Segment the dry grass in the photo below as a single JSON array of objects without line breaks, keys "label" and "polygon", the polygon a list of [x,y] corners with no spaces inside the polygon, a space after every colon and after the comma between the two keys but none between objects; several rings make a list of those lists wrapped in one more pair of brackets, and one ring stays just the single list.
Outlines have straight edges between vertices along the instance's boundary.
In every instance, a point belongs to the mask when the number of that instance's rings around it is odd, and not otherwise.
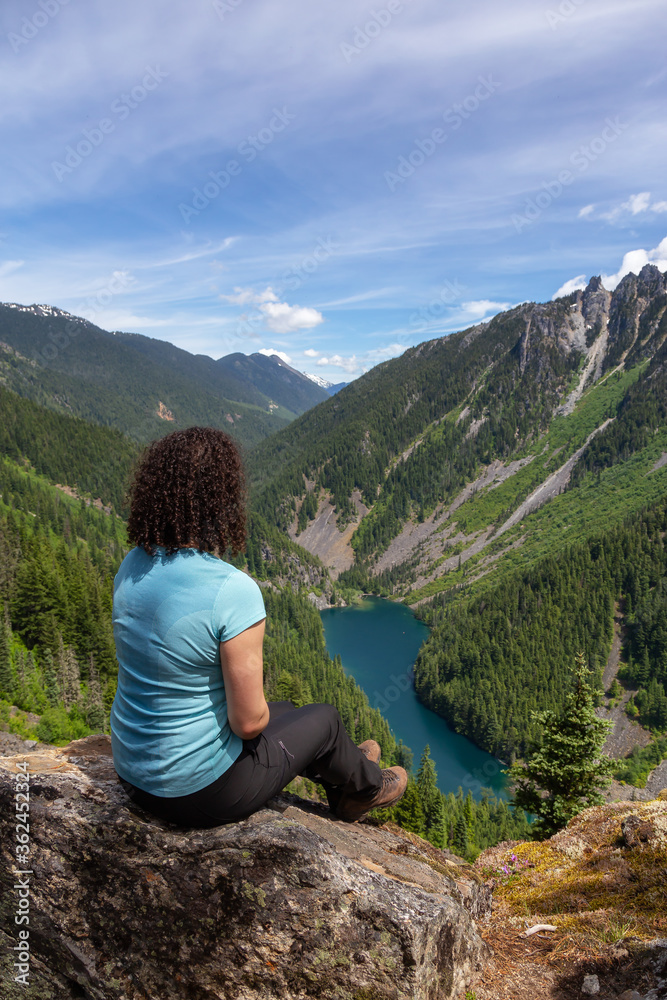
[{"label": "dry grass", "polygon": [[[547,841],[499,845],[483,853],[475,864],[482,875],[494,883],[494,913],[482,931],[495,952],[493,963],[473,989],[476,1000],[550,1000],[579,996],[583,975],[593,972],[599,974],[601,989],[599,1000],[616,997],[627,988],[645,992],[656,982],[645,943],[667,936],[667,802],[663,801],[616,803],[584,811],[566,829]],[[629,847],[622,836],[621,822],[632,813],[651,825],[648,841]],[[525,937],[525,929],[536,924],[552,924],[557,930]]]}]

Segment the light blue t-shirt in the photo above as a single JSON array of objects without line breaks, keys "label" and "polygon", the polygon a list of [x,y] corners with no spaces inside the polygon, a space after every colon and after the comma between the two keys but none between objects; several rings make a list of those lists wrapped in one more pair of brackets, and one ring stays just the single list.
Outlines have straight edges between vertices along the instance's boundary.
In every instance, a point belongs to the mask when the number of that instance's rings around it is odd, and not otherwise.
[{"label": "light blue t-shirt", "polygon": [[266,616],[260,587],[249,576],[215,556],[192,549],[182,549],[169,556],[160,548],[154,557],[138,546],[126,556],[114,581],[113,626],[119,668],[118,686],[111,712],[111,735],[114,764],[120,777],[148,792],[167,798],[199,791],[222,775],[240,755],[243,741],[230,730],[218,643],[231,639]]}]

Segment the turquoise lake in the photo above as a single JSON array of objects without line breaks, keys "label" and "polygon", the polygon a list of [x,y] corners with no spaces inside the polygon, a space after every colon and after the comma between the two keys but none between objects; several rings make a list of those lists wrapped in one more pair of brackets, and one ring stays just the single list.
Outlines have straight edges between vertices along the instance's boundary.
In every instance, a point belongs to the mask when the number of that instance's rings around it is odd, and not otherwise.
[{"label": "turquoise lake", "polygon": [[456,792],[459,787],[479,799],[482,786],[503,794],[507,781],[501,772],[502,764],[464,737],[453,732],[444,720],[421,704],[415,694],[412,679],[412,669],[420,647],[430,630],[416,618],[407,606],[380,598],[370,597],[355,606],[325,610],[321,614],[329,656],[340,655],[345,670],[367,694],[370,704],[380,710],[389,723],[397,740],[401,739],[413,751],[415,773],[425,745],[429,744],[438,775],[438,785],[443,792]]}]

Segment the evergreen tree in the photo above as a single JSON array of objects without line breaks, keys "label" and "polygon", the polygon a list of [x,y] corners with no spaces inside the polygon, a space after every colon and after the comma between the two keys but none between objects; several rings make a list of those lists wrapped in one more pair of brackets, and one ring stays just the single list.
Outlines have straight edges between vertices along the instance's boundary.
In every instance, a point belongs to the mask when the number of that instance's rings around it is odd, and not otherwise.
[{"label": "evergreen tree", "polygon": [[59,664],[58,677],[62,701],[67,711],[78,703],[81,697],[80,676],[80,669],[78,661],[72,648],[68,646],[63,648],[62,644],[59,653]]},{"label": "evergreen tree", "polygon": [[47,649],[44,654],[43,661],[44,691],[49,702],[53,707],[57,704],[59,697],[59,689],[56,669],[51,649]]},{"label": "evergreen tree", "polygon": [[86,701],[86,722],[89,728],[94,732],[104,732],[105,717],[101,685],[98,673],[96,669],[92,655],[91,654],[89,662],[89,676],[88,689]]},{"label": "evergreen tree", "polygon": [[426,838],[436,847],[443,849],[447,846],[447,836],[445,807],[443,795],[439,791],[434,801],[434,806],[429,814],[426,832]]},{"label": "evergreen tree", "polygon": [[14,680],[11,661],[11,628],[9,620],[4,604],[0,604],[0,692],[4,697],[11,698],[14,686]]},{"label": "evergreen tree", "polygon": [[395,758],[395,764],[402,766],[406,771],[411,772],[413,761],[413,753],[403,742],[400,738],[396,747]]},{"label": "evergreen tree", "polygon": [[581,809],[604,802],[598,790],[607,786],[616,764],[601,752],[611,723],[600,718],[595,711],[595,694],[589,682],[590,673],[584,661],[584,653],[576,655],[573,688],[562,711],[535,713],[534,718],[542,728],[542,738],[524,763],[517,762],[506,772],[518,783],[514,798],[516,805],[537,815],[533,830],[538,837],[547,837],[564,827]]},{"label": "evergreen tree", "polygon": [[465,858],[469,852],[468,829],[464,813],[459,813],[454,828],[452,842],[452,850],[461,857]]},{"label": "evergreen tree", "polygon": [[427,828],[433,825],[436,803],[440,797],[440,793],[437,787],[437,775],[435,766],[430,754],[430,747],[427,743],[420,760],[420,765],[417,776],[417,787],[420,797]]},{"label": "evergreen tree", "polygon": [[394,820],[402,827],[410,832],[420,835],[424,833],[425,819],[417,784],[413,780],[409,780],[405,793],[399,802],[394,808]]}]

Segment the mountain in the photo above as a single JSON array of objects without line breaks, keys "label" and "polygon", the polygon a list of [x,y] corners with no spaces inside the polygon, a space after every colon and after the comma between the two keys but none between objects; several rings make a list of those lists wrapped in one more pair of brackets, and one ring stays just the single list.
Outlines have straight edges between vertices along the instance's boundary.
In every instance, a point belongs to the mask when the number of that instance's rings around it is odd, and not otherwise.
[{"label": "mountain", "polygon": [[650,265],[609,291],[594,277],[586,289],[546,304],[526,303],[460,333],[426,342],[375,368],[252,451],[256,508],[328,566],[338,589],[348,587],[405,600],[433,628],[414,669],[417,694],[455,728],[505,760],[522,753],[540,733],[532,712],[562,707],[574,655],[583,649],[602,690],[613,690],[603,707],[617,723],[613,738],[618,756],[651,740],[650,730],[667,731],[667,358],[667,277]]},{"label": "mountain", "polygon": [[218,359],[217,363],[221,369],[246,384],[252,385],[273,403],[297,415],[325,400],[329,396],[323,387],[289,365],[277,355],[268,356],[258,353],[247,355],[239,352]]},{"label": "mountain", "polygon": [[[285,394],[283,380],[277,376],[273,385],[281,396],[279,401],[261,391],[248,378],[203,355],[193,355],[166,342],[136,334],[107,332],[94,324],[50,306],[7,304],[0,305],[0,380],[8,389],[60,413],[74,414],[102,425],[116,427],[135,441],[144,442],[164,434],[166,430],[199,423],[222,427],[248,447],[281,427],[325,395],[321,392]],[[310,384],[304,377],[303,384],[310,389]],[[264,381],[270,391],[270,379]]]},{"label": "mountain", "polygon": [[[638,440],[625,440],[636,432],[647,445],[649,430],[639,431],[648,397],[660,411],[667,335],[667,278],[648,264],[639,276],[628,275],[613,293],[604,290],[599,278],[592,279],[587,289],[546,304],[526,303],[460,333],[426,342],[375,368],[253,450],[251,461],[258,490],[258,501],[285,530],[296,531],[295,511],[310,492],[317,500],[318,518],[329,504],[331,538],[349,533],[345,566],[365,564],[373,576],[394,569],[423,549],[423,558],[405,576],[408,584],[425,575],[428,563],[475,535],[476,539],[506,512],[493,537],[506,533],[523,514],[539,507],[591,464],[613,465],[613,449],[638,450]],[[299,535],[300,544],[310,547],[308,530]],[[469,522],[463,535],[449,530]],[[658,411],[651,418],[660,434]],[[317,554],[327,561],[322,545]]]},{"label": "mountain", "polygon": [[348,384],[348,383],[343,382],[335,384],[328,381],[319,376],[308,373],[304,373],[307,378],[311,380],[316,384],[325,389],[328,395],[334,395]]},{"label": "mountain", "polygon": [[[582,649],[599,688],[599,712],[615,722],[607,752],[620,759],[615,794],[635,796],[624,784],[656,787],[667,740],[667,281],[651,266],[609,292],[594,278],[585,290],[548,304],[526,303],[477,327],[415,347],[326,399],[251,452],[254,491],[247,553],[237,561],[262,582],[268,614],[264,681],[269,698],[336,703],[353,740],[378,739],[386,762],[410,766],[411,754],[326,649],[317,607],[371,591],[407,601],[432,629],[414,667],[418,697],[456,729],[506,761],[526,754],[540,735],[539,710],[560,708],[570,688],[573,658]],[[104,427],[75,415],[75,407],[105,410],[107,423],[117,424],[124,400],[142,403],[133,368],[181,393],[193,408],[204,406],[225,379],[252,416],[257,387],[208,360],[143,337],[108,333],[46,306],[0,309],[5,322],[0,385],[0,727],[25,737],[62,742],[104,727],[115,688],[116,668],[110,625],[111,581],[127,546],[121,517],[124,479],[139,449],[114,426]],[[483,846],[528,835],[524,816],[491,797],[431,796],[427,749],[423,750],[419,775],[392,817],[415,833],[473,856]],[[129,383],[117,397],[101,378],[95,352]],[[279,380],[300,375],[268,358],[252,368]]]}]

